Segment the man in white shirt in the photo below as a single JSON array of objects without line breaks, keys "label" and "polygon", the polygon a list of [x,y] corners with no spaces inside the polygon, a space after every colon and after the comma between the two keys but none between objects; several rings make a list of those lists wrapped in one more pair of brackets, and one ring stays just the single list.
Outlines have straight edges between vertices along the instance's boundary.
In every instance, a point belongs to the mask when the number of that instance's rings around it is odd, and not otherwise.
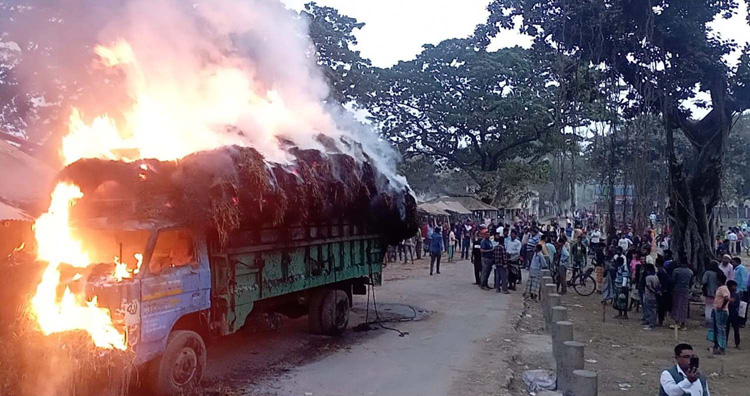
[{"label": "man in white shirt", "polygon": [[738,254],[737,247],[738,235],[730,228],[729,232],[727,234],[727,239],[729,240],[730,244],[730,253],[734,255]]},{"label": "man in white shirt", "polygon": [[510,239],[506,241],[506,246],[505,246],[507,254],[510,256],[509,261],[517,262],[519,260],[522,243],[517,237],[516,231],[512,229]]},{"label": "man in white shirt", "polygon": [[653,210],[649,216],[650,224],[651,228],[654,228],[656,221],[657,217],[655,213],[654,214]]},{"label": "man in white shirt", "polygon": [[675,347],[675,366],[662,372],[660,380],[660,396],[710,396],[706,379],[698,369],[698,360],[691,345],[687,344],[680,344]]},{"label": "man in white shirt", "polygon": [[592,247],[597,248],[599,247],[599,244],[601,240],[601,233],[598,228],[598,225],[595,224],[593,230],[590,235],[590,241],[592,245]]},{"label": "man in white shirt", "polygon": [[627,238],[625,234],[622,234],[621,237],[618,242],[618,246],[622,248],[623,252],[627,252],[632,244],[631,240]]}]

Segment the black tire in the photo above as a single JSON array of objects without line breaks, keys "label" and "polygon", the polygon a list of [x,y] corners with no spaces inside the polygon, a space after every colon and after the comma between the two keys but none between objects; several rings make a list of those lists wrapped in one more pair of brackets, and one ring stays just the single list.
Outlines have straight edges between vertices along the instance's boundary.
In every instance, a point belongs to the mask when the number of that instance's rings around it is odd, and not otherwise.
[{"label": "black tire", "polygon": [[576,279],[573,287],[578,294],[582,296],[588,296],[593,294],[596,290],[596,282],[592,276],[590,275],[584,277]]},{"label": "black tire", "polygon": [[321,326],[322,334],[333,336],[341,335],[345,330],[348,324],[350,307],[350,301],[348,295],[345,291],[336,289],[337,290],[329,290],[322,302],[321,311]]},{"label": "black tire", "polygon": [[206,362],[206,346],[200,335],[192,331],[182,330],[176,330],[169,335],[166,348],[161,357],[154,360],[151,364],[150,378],[152,391],[157,395],[170,396],[189,394],[198,386],[205,370]]},{"label": "black tire", "polygon": [[327,289],[320,289],[312,292],[308,306],[308,321],[309,331],[314,334],[323,334],[321,322],[322,315],[321,312],[323,300],[326,296],[328,291]]}]

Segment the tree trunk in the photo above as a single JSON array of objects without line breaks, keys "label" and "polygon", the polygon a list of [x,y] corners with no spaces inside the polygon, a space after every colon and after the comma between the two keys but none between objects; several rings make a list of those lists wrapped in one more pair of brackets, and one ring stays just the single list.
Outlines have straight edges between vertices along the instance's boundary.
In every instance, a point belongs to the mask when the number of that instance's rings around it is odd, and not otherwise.
[{"label": "tree trunk", "polygon": [[671,249],[679,262],[686,262],[698,274],[702,274],[707,263],[715,258],[715,232],[714,209],[720,201],[721,181],[724,145],[731,127],[731,116],[724,115],[716,117],[709,130],[701,132],[702,139],[691,138],[693,149],[692,157],[682,163],[676,157],[674,147],[673,128],[669,122],[665,123],[669,156],[670,200],[667,212],[672,228],[672,236]]},{"label": "tree trunk", "polygon": [[612,239],[616,239],[617,230],[616,225],[615,206],[615,167],[616,145],[615,138],[617,134],[614,127],[610,139],[610,148],[609,159],[610,165],[608,171],[609,193],[608,216],[609,217],[608,234],[607,247],[610,244]]}]

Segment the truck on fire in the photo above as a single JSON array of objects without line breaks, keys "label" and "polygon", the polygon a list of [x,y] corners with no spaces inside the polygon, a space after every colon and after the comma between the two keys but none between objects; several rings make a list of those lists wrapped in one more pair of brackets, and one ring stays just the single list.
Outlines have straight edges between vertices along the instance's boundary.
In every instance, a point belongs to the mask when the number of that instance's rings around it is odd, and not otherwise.
[{"label": "truck on fire", "polygon": [[[116,254],[116,266],[130,260],[123,271],[98,270],[106,275],[97,278],[95,268],[86,285],[86,295],[97,296],[99,305],[109,307],[115,325],[126,334],[127,346],[134,354],[136,363],[146,368],[146,379],[156,395],[177,395],[198,384],[206,367],[206,340],[235,333],[255,314],[278,313],[291,317],[308,316],[309,328],[312,333],[334,336],[342,334],[348,324],[353,295],[366,294],[368,286],[380,285],[384,251],[388,244],[413,235],[416,230],[414,198],[402,186],[394,186],[368,164],[355,162],[349,156],[298,152],[295,165],[248,167],[248,148],[231,147],[187,157],[179,163],[152,161],[129,163],[85,159],[71,165],[62,172],[59,179],[79,185],[84,195],[73,211],[76,231],[99,263]],[[205,167],[206,159],[227,158],[229,166]]]}]

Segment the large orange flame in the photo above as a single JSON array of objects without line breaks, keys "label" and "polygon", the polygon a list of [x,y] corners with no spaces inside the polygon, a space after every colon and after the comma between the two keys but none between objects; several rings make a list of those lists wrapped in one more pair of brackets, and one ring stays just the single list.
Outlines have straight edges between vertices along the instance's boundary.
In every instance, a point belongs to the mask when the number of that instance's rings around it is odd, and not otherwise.
[{"label": "large orange flame", "polygon": [[[286,154],[279,146],[276,137],[291,130],[301,129],[300,120],[319,120],[329,128],[330,119],[318,104],[295,103],[295,112],[291,110],[278,91],[261,88],[246,65],[230,60],[214,65],[207,65],[191,74],[192,80],[180,81],[164,78],[153,67],[145,68],[139,63],[137,54],[126,41],[121,40],[109,47],[98,46],[95,50],[102,64],[124,74],[133,105],[120,112],[122,122],[117,122],[107,114],[95,116],[91,122],[84,121],[80,110],[74,107],[69,118],[69,134],[63,139],[62,154],[66,165],[83,158],[93,158],[132,161],[142,158],[153,158],[161,160],[176,160],[194,152],[232,145],[254,146],[268,158],[277,161],[286,161]],[[236,125],[250,125],[253,131],[240,131]],[[316,129],[315,122],[308,121],[305,129]]]},{"label": "large orange flame", "polygon": [[88,267],[91,263],[82,243],[73,237],[69,224],[70,207],[84,195],[77,186],[60,182],[53,191],[50,209],[35,222],[35,230],[39,260],[49,262],[31,302],[31,307],[43,333],[49,334],[75,330],[85,330],[92,338],[96,347],[126,350],[126,336],[115,328],[109,310],[97,306],[97,298],[87,300],[83,294],[74,294],[67,285],[62,296],[58,296],[58,291],[61,281],[60,265],[64,263],[79,268]]}]

